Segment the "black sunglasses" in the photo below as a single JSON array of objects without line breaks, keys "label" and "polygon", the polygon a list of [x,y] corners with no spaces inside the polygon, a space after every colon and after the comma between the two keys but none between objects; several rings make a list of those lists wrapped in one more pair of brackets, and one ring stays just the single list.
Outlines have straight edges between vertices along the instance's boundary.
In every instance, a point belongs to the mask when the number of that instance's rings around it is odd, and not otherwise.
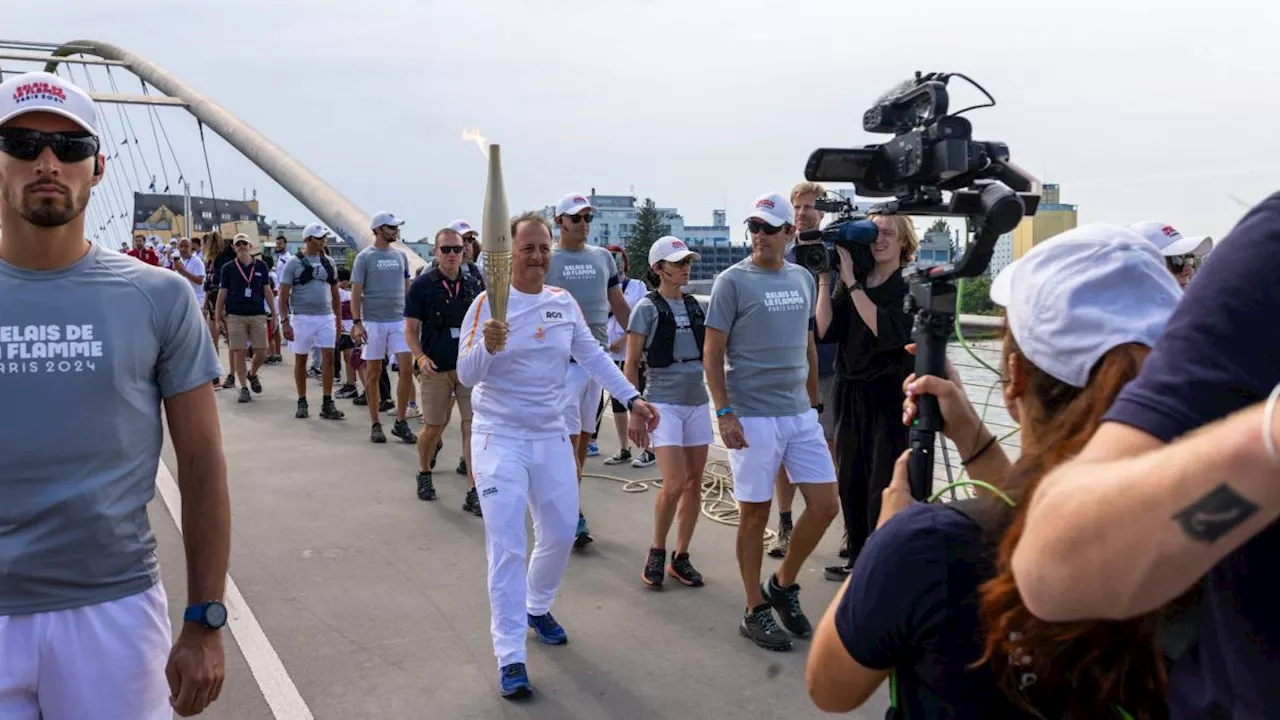
[{"label": "black sunglasses", "polygon": [[1175,272],[1181,272],[1184,267],[1189,265],[1194,269],[1199,268],[1201,257],[1186,255],[1188,256],[1174,256],[1166,258],[1170,268]]},{"label": "black sunglasses", "polygon": [[775,235],[782,231],[782,226],[772,226],[756,220],[750,220],[748,223],[748,228],[751,233],[756,234]]},{"label": "black sunglasses", "polygon": [[575,215],[567,215],[566,217],[573,221],[574,223],[583,222],[589,224],[593,221],[593,214],[589,213],[582,213]]},{"label": "black sunglasses", "polygon": [[458,254],[462,253],[464,249],[460,244],[459,246],[441,246],[436,248],[437,251],[446,254]]},{"label": "black sunglasses", "polygon": [[99,153],[99,140],[85,131],[48,133],[24,128],[7,128],[0,131],[0,151],[19,160],[34,161],[46,147],[50,147],[59,161],[65,163],[76,163],[93,157]]}]

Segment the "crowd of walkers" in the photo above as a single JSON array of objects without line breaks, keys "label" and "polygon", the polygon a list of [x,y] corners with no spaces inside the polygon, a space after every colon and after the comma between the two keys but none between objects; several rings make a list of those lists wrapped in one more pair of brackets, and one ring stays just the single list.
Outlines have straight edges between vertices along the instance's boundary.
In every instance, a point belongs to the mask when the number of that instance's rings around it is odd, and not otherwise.
[{"label": "crowd of walkers", "polygon": [[[707,301],[684,292],[697,253],[670,235],[652,243],[646,284],[633,291],[614,252],[585,242],[596,210],[585,195],[564,195],[550,220],[530,212],[511,220],[512,262],[505,317],[493,317],[474,231],[460,220],[436,233],[436,262],[414,278],[398,242],[400,218],[379,212],[349,273],[326,255],[326,228],[308,226],[302,250],[267,267],[253,237],[208,235],[155,247],[142,237],[120,254],[84,240],[84,207],[104,172],[94,102],[80,89],[44,72],[0,82],[0,290],[8,299],[0,326],[3,441],[12,452],[0,493],[0,719],[193,716],[218,699],[226,671],[221,635],[231,522],[215,387],[237,388],[244,403],[263,391],[259,369],[293,353],[297,420],[309,419],[308,381],[319,376],[322,420],[346,420],[334,399],[364,400],[373,443],[384,443],[381,413],[395,412],[391,434],[418,447],[417,497],[437,498],[432,471],[455,404],[461,417],[467,510],[485,525],[492,640],[504,698],[530,697],[526,634],[555,647],[569,636],[551,611],[572,551],[593,542],[578,488],[607,393],[627,439],[612,461],[653,459],[662,474],[647,557],[635,560],[644,586],[705,583],[691,559],[703,467],[716,435],[728,454],[740,516],[735,550],[745,598],[738,631],[757,646],[780,651],[811,637],[806,684],[816,706],[833,713],[861,706],[888,678],[893,718],[1270,718],[1280,706],[1280,582],[1272,571],[1278,536],[1280,344],[1267,329],[1280,301],[1269,273],[1280,250],[1280,194],[1256,206],[1218,246],[1160,223],[1082,226],[1040,243],[993,278],[990,298],[1005,310],[999,389],[1022,434],[1022,456],[1012,460],[972,406],[958,377],[914,377],[903,273],[919,245],[908,218],[877,215],[872,267],[861,273],[843,248],[836,270],[814,274],[791,262],[798,229],[818,226],[815,183],[759,197],[744,218],[752,254],[719,275]],[[165,418],[174,448],[188,569],[188,603],[178,638],[172,637],[145,507],[154,494]],[[923,395],[937,397],[947,435],[979,490],[971,498],[943,504],[912,496],[907,479],[906,435]],[[837,515],[843,515],[846,560],[824,574],[844,584],[815,626],[802,609],[797,574]],[[780,504],[779,565],[764,572],[764,536],[775,494]],[[50,424],[28,415],[52,397],[71,397],[84,406]],[[225,338],[232,372],[224,379],[215,348]],[[416,393],[424,426],[408,427]],[[526,513],[533,514],[533,552],[527,548]],[[795,489],[805,510],[791,521]]]}]

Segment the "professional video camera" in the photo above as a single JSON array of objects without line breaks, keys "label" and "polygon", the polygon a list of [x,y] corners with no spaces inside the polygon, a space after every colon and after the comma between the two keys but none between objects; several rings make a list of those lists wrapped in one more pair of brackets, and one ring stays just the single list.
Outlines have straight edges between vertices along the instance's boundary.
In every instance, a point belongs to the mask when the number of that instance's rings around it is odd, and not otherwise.
[{"label": "professional video camera", "polygon": [[[894,198],[872,209],[876,213],[968,217],[975,239],[952,263],[923,268],[914,265],[903,274],[910,286],[905,309],[914,316],[913,338],[917,345],[916,375],[945,376],[946,345],[955,321],[957,297],[956,280],[984,273],[1000,235],[1012,231],[1024,216],[1035,215],[1039,200],[1040,182],[1010,161],[1005,143],[973,140],[971,123],[960,115],[969,110],[995,106],[995,99],[977,83],[960,73],[919,73],[885,93],[862,118],[866,132],[895,134],[887,143],[847,149],[822,148],[813,152],[806,163],[805,178],[820,182],[853,182],[858,196]],[[932,494],[933,451],[936,432],[942,428],[936,397],[920,397],[918,418],[910,433],[912,456],[909,466],[912,496],[923,500]],[[867,247],[875,238],[848,204],[846,212],[819,234],[826,242]],[[948,114],[947,82],[953,77],[965,79],[987,97],[988,102]],[[804,246],[797,244],[797,262]]]},{"label": "professional video camera", "polygon": [[840,196],[818,198],[815,202],[816,209],[824,213],[833,214],[837,217],[823,229],[801,231],[794,248],[795,262],[816,275],[826,272],[832,268],[839,268],[839,256],[835,247],[843,247],[851,253],[854,276],[862,282],[875,265],[870,248],[878,234],[878,227],[862,215],[857,214],[852,202]]}]

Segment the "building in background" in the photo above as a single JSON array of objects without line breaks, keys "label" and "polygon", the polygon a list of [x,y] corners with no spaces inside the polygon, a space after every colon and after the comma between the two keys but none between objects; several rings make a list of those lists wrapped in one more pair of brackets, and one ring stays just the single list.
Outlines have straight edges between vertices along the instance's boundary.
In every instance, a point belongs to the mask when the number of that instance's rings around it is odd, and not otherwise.
[{"label": "building in background", "polygon": [[155,236],[165,242],[174,237],[188,237],[217,230],[225,235],[243,231],[241,223],[252,223],[256,226],[259,239],[264,240],[269,237],[270,228],[261,216],[257,199],[239,200],[191,196],[192,227],[188,229],[184,215],[185,197],[181,195],[145,193],[134,192],[133,235]]},{"label": "building in background", "polygon": [[1031,217],[1024,217],[1013,233],[1012,244],[1012,260],[1019,259],[1034,246],[1053,236],[1077,227],[1077,205],[1061,204],[1059,184],[1044,184],[1041,199],[1036,214]]},{"label": "building in background", "polygon": [[276,221],[268,224],[268,235],[273,246],[276,238],[282,235],[286,238],[287,244],[290,252],[295,252],[302,247],[303,243],[302,233],[306,226],[292,222],[283,222]]},{"label": "building in background", "polygon": [[1014,259],[1013,252],[1013,244],[1014,234],[1012,231],[1003,234],[999,237],[995,245],[991,259],[986,272],[993,279],[999,272],[1012,263]]},{"label": "building in background", "polygon": [[953,238],[950,229],[925,232],[919,239],[919,247],[917,255],[917,264],[921,267],[928,267],[947,263],[952,260]]}]

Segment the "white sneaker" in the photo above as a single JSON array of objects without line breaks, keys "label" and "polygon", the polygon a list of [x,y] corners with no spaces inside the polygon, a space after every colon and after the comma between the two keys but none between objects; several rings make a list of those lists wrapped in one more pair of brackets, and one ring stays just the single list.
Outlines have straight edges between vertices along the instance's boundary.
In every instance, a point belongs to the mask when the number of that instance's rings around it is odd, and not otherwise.
[{"label": "white sneaker", "polygon": [[629,450],[624,448],[604,460],[604,464],[610,466],[622,464],[632,459],[632,456]]},{"label": "white sneaker", "polygon": [[406,418],[410,419],[422,417],[422,411],[418,407],[415,402],[410,402],[406,411]]},{"label": "white sneaker", "polygon": [[632,468],[646,468],[655,464],[656,460],[655,454],[650,450],[644,450],[632,463]]}]

